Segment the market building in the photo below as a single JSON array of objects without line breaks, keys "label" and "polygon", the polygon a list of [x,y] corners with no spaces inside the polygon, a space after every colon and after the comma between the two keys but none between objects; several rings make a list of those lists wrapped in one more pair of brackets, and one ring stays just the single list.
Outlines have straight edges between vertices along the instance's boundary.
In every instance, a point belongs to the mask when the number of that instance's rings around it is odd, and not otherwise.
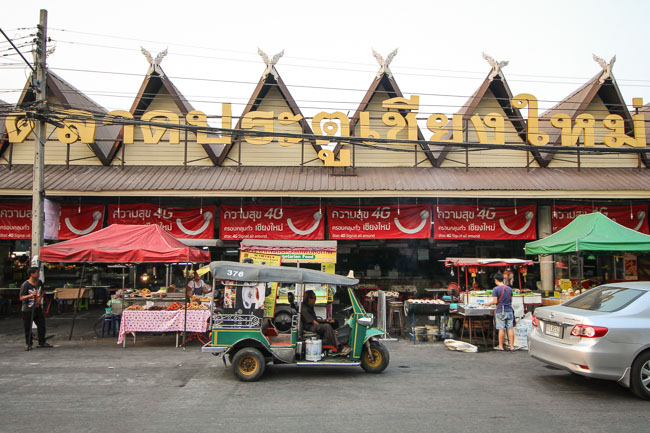
[{"label": "market building", "polygon": [[[271,60],[239,118],[228,104],[222,104],[218,131],[208,127],[206,114],[194,109],[151,55],[149,69],[129,111],[108,112],[55,73],[48,73],[49,138],[45,146],[45,185],[48,202],[46,238],[53,242],[92,232],[113,223],[158,224],[189,245],[209,248],[213,259],[239,260],[241,240],[263,240],[267,249],[284,247],[285,262],[316,268],[328,262],[316,258],[335,249],[335,270],[346,273],[352,269],[366,287],[421,289],[446,286],[453,278],[443,262],[446,257],[524,257],[524,243],[550,235],[580,214],[599,210],[630,228],[648,234],[649,178],[645,115],[650,107],[635,99],[633,112],[629,112],[609,66],[547,112],[537,114],[537,100],[531,94],[513,95],[499,64],[488,58],[493,68],[461,109],[451,117],[434,114],[425,119],[418,117],[419,96],[402,94],[388,63],[394,54],[385,59],[353,116],[324,112],[306,119],[275,66],[278,59]],[[3,116],[0,156],[0,286],[18,281],[23,263],[10,258],[13,253],[27,250],[29,246],[32,173],[35,137],[23,115],[35,99],[28,83],[13,113]],[[558,279],[650,279],[650,256],[634,256],[635,270],[618,271],[617,262],[628,258],[610,257],[542,257],[541,263],[528,271],[527,288],[552,290]],[[479,274],[476,281],[485,288],[491,284],[487,274]],[[572,260],[587,261],[578,275]]]}]

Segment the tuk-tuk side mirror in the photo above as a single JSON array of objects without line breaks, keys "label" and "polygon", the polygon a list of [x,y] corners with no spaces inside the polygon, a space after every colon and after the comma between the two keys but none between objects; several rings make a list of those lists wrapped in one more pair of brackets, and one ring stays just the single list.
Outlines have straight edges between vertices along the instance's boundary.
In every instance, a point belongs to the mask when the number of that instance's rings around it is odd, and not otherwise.
[{"label": "tuk-tuk side mirror", "polygon": [[363,317],[358,319],[357,322],[359,324],[363,326],[369,326],[372,324],[373,320],[373,316],[371,315],[368,317]]}]

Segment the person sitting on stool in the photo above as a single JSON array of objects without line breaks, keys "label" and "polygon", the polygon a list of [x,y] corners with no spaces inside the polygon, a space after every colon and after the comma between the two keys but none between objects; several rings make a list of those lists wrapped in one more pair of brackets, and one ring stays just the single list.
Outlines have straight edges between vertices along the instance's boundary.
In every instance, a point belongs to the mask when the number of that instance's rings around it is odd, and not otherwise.
[{"label": "person sitting on stool", "polygon": [[316,333],[324,340],[330,344],[335,346],[343,356],[349,354],[351,350],[349,346],[345,345],[339,348],[340,346],[334,327],[337,327],[337,323],[334,319],[324,320],[319,320],[316,316],[314,309],[314,306],[316,302],[316,295],[311,289],[305,292],[303,303],[301,306],[301,318],[304,330]]}]

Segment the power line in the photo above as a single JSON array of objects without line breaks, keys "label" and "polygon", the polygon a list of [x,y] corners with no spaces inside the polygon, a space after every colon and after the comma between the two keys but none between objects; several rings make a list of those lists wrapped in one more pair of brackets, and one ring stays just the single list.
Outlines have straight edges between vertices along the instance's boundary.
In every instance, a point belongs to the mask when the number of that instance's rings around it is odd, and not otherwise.
[{"label": "power line", "polygon": [[8,37],[4,31],[0,28],[0,31],[5,38],[13,47],[20,55],[23,60],[31,70],[35,73],[36,73],[36,71],[34,67],[30,64],[20,51],[15,45],[12,40]]},{"label": "power line", "polygon": [[[237,50],[232,50],[210,46],[201,46],[151,40],[89,32],[84,32],[66,29],[52,28],[49,30],[91,36],[96,36],[113,39],[152,43],[160,45],[197,49],[220,52],[243,54],[258,57],[258,52]],[[486,71],[478,71],[408,66],[391,65],[391,69],[418,70],[433,71],[455,73],[466,73],[486,75]],[[287,55],[285,58],[320,62],[346,64],[362,66],[372,66],[376,67],[376,63],[366,62],[360,62],[342,61],[334,59],[313,58]],[[587,80],[592,77],[565,76],[525,74],[513,74],[509,74],[509,76],[568,79],[581,80]],[[132,51],[138,51],[140,50],[107,45],[95,45],[99,47],[111,48]],[[188,55],[176,53],[174,55],[202,58],[215,58],[209,56]],[[619,79],[618,81],[650,82],[650,80],[628,79]],[[255,62],[246,60],[227,58],[216,58],[217,59],[250,62]],[[314,65],[314,68],[323,69],[331,69],[346,70],[346,69],[319,67]],[[70,43],[74,43],[82,45],[93,45],[86,43],[80,42],[64,41]],[[575,83],[559,83],[555,82],[541,81],[543,83],[570,84]],[[539,81],[515,80],[525,82],[541,82]],[[291,65],[294,66],[311,67],[304,65]],[[357,70],[363,72],[368,72],[365,70]],[[407,75],[419,75],[417,74],[404,74]],[[435,75],[422,75],[425,76],[437,76]],[[449,78],[456,78],[456,76],[452,76]]]}]

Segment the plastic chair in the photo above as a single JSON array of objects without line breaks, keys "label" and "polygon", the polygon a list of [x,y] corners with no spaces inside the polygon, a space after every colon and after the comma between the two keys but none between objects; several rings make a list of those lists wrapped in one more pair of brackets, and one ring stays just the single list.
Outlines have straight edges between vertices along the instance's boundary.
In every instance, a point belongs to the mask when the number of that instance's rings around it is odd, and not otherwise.
[{"label": "plastic chair", "polygon": [[[88,310],[89,306],[89,298],[85,297],[81,297],[79,300],[79,305],[78,310],[82,310],[83,309]],[[75,299],[73,304],[73,308],[76,309],[77,309],[77,300]]]},{"label": "plastic chair", "polygon": [[104,314],[102,322],[102,331],[101,338],[104,338],[104,334],[107,327],[109,333],[112,329],[112,336],[116,338],[116,332],[119,328],[120,316],[118,315],[112,314],[106,313],[108,314]]}]

